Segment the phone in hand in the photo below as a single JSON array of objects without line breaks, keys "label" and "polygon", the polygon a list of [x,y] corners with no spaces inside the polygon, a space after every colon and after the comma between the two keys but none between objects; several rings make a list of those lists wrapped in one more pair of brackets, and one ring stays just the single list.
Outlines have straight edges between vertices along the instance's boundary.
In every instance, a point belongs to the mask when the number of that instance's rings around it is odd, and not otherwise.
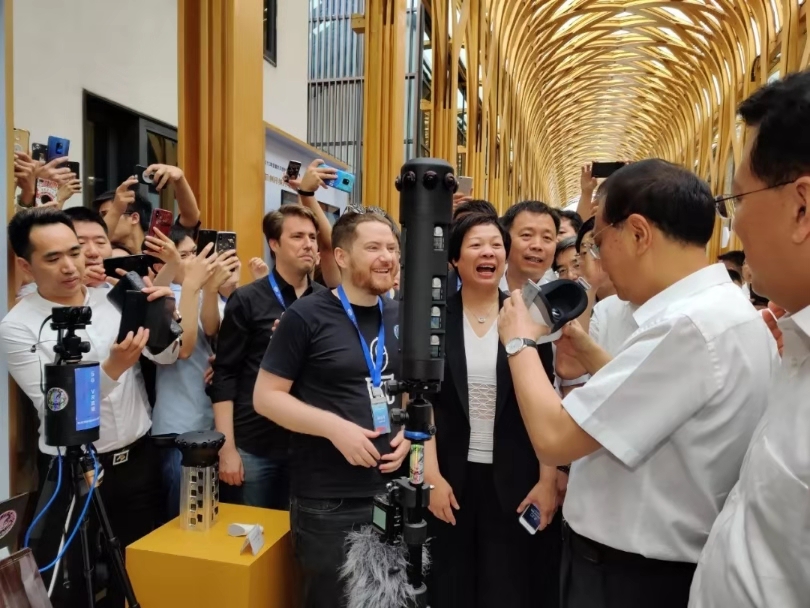
[{"label": "phone in hand", "polygon": [[156,186],[153,179],[153,173],[147,173],[147,167],[140,165],[136,165],[133,171],[133,173],[136,177],[139,183],[143,184],[148,186],[150,191],[156,191]]},{"label": "phone in hand", "polygon": [[472,196],[473,181],[473,177],[463,176],[458,176],[457,179],[458,184],[458,188],[457,192],[466,196]]},{"label": "phone in hand", "polygon": [[122,269],[126,272],[136,272],[140,277],[147,276],[149,270],[153,264],[161,262],[158,258],[144,254],[138,254],[126,256],[108,258],[103,260],[104,271],[107,276],[115,278],[119,278],[117,269]]},{"label": "phone in hand", "polygon": [[540,510],[534,504],[530,504],[519,517],[519,522],[530,534],[535,535],[542,522],[542,516]]},{"label": "phone in hand", "polygon": [[216,246],[218,233],[216,230],[202,229],[198,232],[197,245],[197,253],[200,255],[207,245],[213,243],[215,246],[211,248],[208,255],[210,256],[217,253]]},{"label": "phone in hand", "polygon": [[[342,170],[336,169],[337,177],[334,179],[324,181],[325,185],[351,194],[355,180],[355,176],[352,174]],[[323,164],[318,167],[321,168],[332,168],[325,164]]]},{"label": "phone in hand", "polygon": [[14,128],[14,152],[18,152],[27,154],[29,153],[30,137],[30,132],[26,130]]},{"label": "phone in hand", "polygon": [[80,179],[80,163],[77,161],[68,161],[67,166],[73,174],[74,173],[77,179]]},{"label": "phone in hand", "polygon": [[153,209],[150,221],[149,230],[147,236],[155,237],[155,229],[157,228],[163,235],[168,236],[174,222],[173,214],[169,211],[164,209]]},{"label": "phone in hand", "polygon": [[56,181],[37,178],[36,183],[35,197],[34,206],[40,206],[57,200],[57,196],[59,185]]},{"label": "phone in hand", "polygon": [[616,161],[618,162],[592,162],[591,173],[592,177],[597,178],[607,178],[620,169],[625,166],[625,162]]},{"label": "phone in hand", "polygon": [[300,170],[302,165],[300,161],[290,160],[287,168],[285,174],[288,180],[293,180],[298,179],[300,174]]},{"label": "phone in hand", "polygon": [[39,143],[32,143],[31,146],[31,157],[34,161],[38,161],[47,162],[47,155],[48,149],[47,145]]},{"label": "phone in hand", "polygon": [[216,252],[217,254],[236,249],[236,232],[218,232],[216,242]]},{"label": "phone in hand", "polygon": [[67,139],[49,135],[47,147],[47,160],[49,161],[56,158],[68,156],[70,145],[70,141]]}]

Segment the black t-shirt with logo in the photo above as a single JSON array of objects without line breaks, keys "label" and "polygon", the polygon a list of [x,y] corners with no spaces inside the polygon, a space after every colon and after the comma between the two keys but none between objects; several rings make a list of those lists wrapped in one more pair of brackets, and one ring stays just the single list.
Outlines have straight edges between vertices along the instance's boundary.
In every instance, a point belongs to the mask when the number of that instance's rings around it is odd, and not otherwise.
[{"label": "black t-shirt with logo", "polygon": [[[325,290],[294,302],[282,318],[269,345],[261,366],[266,371],[293,382],[290,394],[307,404],[328,411],[373,431],[371,404],[371,379],[357,331],[345,312],[339,299],[331,291]],[[351,465],[328,439],[296,433],[291,439],[291,491],[294,496],[316,498],[368,497],[380,493],[393,476],[380,474],[379,469]],[[382,377],[383,385],[400,373],[398,302],[383,297],[383,316],[385,328],[385,351]],[[353,309],[361,331],[371,349],[372,361],[375,361],[380,319],[379,306],[365,307],[353,305]],[[390,442],[400,429],[392,423],[392,432],[372,440],[381,456],[391,452]],[[388,409],[400,407],[401,397],[388,395]]]}]

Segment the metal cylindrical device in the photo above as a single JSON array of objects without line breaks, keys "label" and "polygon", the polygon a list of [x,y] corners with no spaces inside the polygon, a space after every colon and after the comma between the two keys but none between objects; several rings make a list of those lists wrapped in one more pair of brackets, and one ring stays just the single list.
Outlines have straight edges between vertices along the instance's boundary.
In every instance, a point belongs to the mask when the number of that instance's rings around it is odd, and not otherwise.
[{"label": "metal cylindrical device", "polygon": [[417,380],[424,383],[439,382],[443,379],[444,363],[449,228],[452,220],[452,201],[457,185],[452,166],[442,159],[416,158],[405,163],[395,185],[400,192],[400,222],[402,230],[401,304],[400,313],[402,368],[401,378],[406,381]]},{"label": "metal cylindrical device", "polygon": [[218,453],[225,441],[225,435],[215,431],[196,431],[182,434],[175,439],[175,445],[182,453],[181,463],[182,471],[180,494],[179,525],[182,529],[198,531],[208,530],[215,524],[218,518],[219,492],[218,463]]},{"label": "metal cylindrical device", "polygon": [[50,446],[79,446],[92,443],[99,439],[100,417],[100,366],[96,361],[59,364],[48,364],[44,365],[45,397],[44,428],[46,444]]}]

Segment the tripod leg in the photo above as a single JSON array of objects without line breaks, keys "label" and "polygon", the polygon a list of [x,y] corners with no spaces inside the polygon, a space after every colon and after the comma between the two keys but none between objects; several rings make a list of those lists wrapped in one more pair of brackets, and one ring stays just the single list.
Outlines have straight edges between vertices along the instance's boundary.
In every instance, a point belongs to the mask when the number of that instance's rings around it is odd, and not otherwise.
[{"label": "tripod leg", "polygon": [[108,554],[112,562],[112,566],[121,590],[123,591],[129,608],[141,608],[136,599],[133,587],[126,571],[121,545],[119,540],[114,534],[107,515],[100,493],[96,491],[93,496],[93,503],[97,515]]},{"label": "tripod leg", "polygon": [[[89,519],[87,515],[78,523],[81,547],[83,571],[87,597],[86,602],[87,608],[94,608],[95,604],[94,581],[94,568],[90,553],[90,548],[88,531],[89,525]],[[72,472],[74,491],[74,500],[77,504],[81,504],[81,501],[86,500],[86,495],[90,490],[86,480],[79,460],[71,457]]]}]

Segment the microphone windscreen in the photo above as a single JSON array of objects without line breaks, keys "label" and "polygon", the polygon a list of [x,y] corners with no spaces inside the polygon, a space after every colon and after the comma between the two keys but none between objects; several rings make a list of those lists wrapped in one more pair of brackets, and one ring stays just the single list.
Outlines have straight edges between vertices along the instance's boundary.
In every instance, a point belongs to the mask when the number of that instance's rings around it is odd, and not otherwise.
[{"label": "microphone windscreen", "polygon": [[[351,532],[347,537],[348,550],[346,561],[341,569],[340,575],[346,582],[347,608],[400,608],[411,604],[414,598],[414,591],[407,581],[408,548],[403,542],[393,545],[383,542],[371,526],[366,526],[357,531]],[[423,546],[423,573],[427,572],[429,561],[427,546]]]}]

